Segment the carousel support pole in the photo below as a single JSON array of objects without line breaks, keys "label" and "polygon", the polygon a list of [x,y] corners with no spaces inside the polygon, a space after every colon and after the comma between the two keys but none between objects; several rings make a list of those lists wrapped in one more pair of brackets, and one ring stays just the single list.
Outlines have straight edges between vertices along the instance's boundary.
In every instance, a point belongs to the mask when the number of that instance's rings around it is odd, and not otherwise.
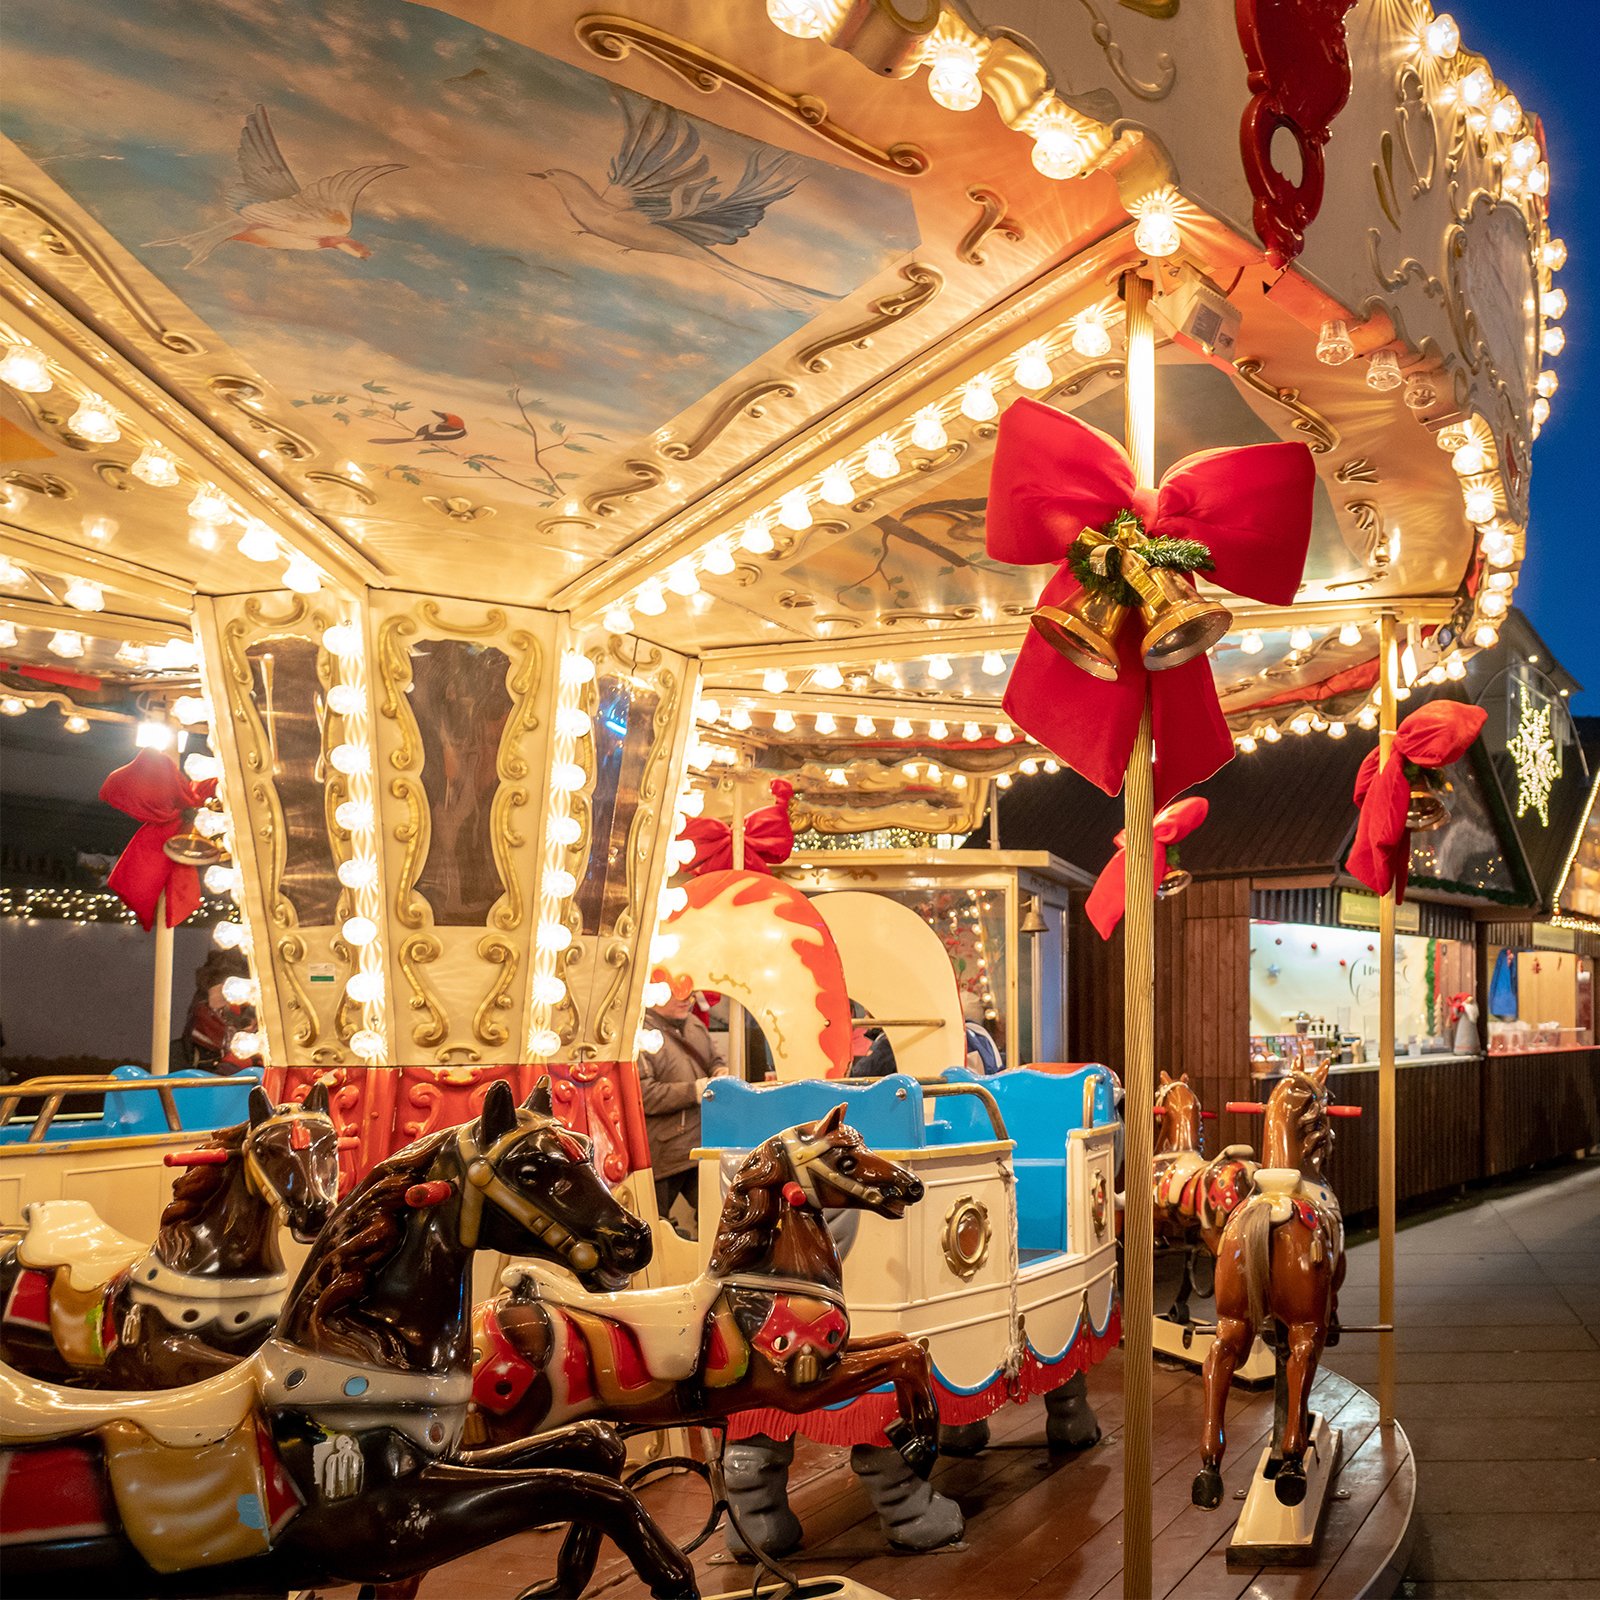
[{"label": "carousel support pole", "polygon": [[[748,1057],[747,1021],[744,1007],[730,998],[728,1005],[728,1073],[738,1080],[748,1080]],[[731,797],[730,830],[730,866],[736,871],[745,867],[745,801],[737,778],[730,780]]]},{"label": "carousel support pole", "polygon": [[158,896],[154,922],[154,954],[153,1007],[151,1039],[151,1075],[166,1075],[169,1066],[173,961],[173,929],[168,925],[166,913],[166,891],[162,890]]},{"label": "carousel support pole", "polygon": [[[1126,1600],[1146,1600],[1152,1593],[1152,1401],[1153,1201],[1147,1175],[1152,1163],[1153,1127],[1148,1114],[1125,1117],[1124,1270],[1122,1318],[1125,1412],[1123,1516],[1123,1592]],[[1125,1011],[1125,1103],[1128,1108],[1147,1108],[1154,1099],[1154,927],[1152,722],[1148,692],[1124,782],[1126,902],[1124,922]],[[1154,486],[1155,365],[1149,282],[1129,272],[1123,279],[1127,337],[1126,444],[1141,488]]]},{"label": "carousel support pole", "polygon": [[[1394,1303],[1396,1212],[1396,1102],[1395,1017],[1396,905],[1392,887],[1379,902],[1379,956],[1380,972],[1379,1019],[1378,1188],[1379,1234],[1379,1323],[1392,1331],[1379,1333],[1379,1373],[1378,1390],[1380,1425],[1387,1427],[1394,1423],[1395,1364]],[[1397,713],[1395,693],[1396,624],[1393,614],[1386,612],[1380,616],[1379,734],[1380,768],[1393,758]]]}]

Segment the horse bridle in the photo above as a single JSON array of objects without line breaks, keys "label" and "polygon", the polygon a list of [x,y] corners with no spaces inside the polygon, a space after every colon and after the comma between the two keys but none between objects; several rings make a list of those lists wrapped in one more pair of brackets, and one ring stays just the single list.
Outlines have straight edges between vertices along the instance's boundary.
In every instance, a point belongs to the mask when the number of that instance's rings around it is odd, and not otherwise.
[{"label": "horse bridle", "polygon": [[484,1206],[489,1201],[562,1256],[579,1272],[592,1271],[599,1263],[599,1253],[593,1244],[579,1239],[529,1197],[511,1187],[499,1174],[499,1160],[515,1145],[542,1126],[555,1127],[582,1152],[583,1140],[549,1118],[540,1124],[515,1126],[486,1149],[477,1144],[475,1123],[465,1124],[457,1134],[456,1145],[464,1176],[460,1202],[459,1239],[465,1249],[477,1248]]},{"label": "horse bridle", "polygon": [[[330,1115],[319,1112],[309,1112],[298,1106],[291,1111],[279,1112],[249,1127],[241,1148],[247,1187],[280,1213],[287,1211],[287,1198],[263,1167],[255,1153],[255,1142],[258,1135],[275,1126],[286,1125],[291,1127],[291,1147],[295,1147],[294,1130],[312,1118],[326,1123],[330,1132],[337,1133]],[[336,1197],[328,1195],[329,1202]]]},{"label": "horse bridle", "polygon": [[811,1168],[819,1165],[830,1186],[869,1203],[881,1198],[881,1192],[839,1171],[824,1158],[835,1148],[831,1135],[825,1134],[802,1138],[796,1128],[783,1131],[778,1137],[794,1177],[808,1201],[819,1209],[823,1209]]}]

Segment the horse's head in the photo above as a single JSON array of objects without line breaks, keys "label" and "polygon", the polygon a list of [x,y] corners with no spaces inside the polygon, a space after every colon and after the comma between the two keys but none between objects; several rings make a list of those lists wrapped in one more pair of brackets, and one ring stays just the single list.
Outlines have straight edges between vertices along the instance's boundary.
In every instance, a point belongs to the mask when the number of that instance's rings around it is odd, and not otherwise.
[{"label": "horse's head", "polygon": [[856,1208],[895,1218],[903,1216],[907,1206],[923,1198],[923,1184],[910,1170],[870,1151],[856,1130],[843,1122],[846,1107],[842,1102],[818,1121],[789,1128],[777,1136],[793,1179],[805,1199],[819,1208]]},{"label": "horse's head", "polygon": [[1155,1096],[1155,1108],[1162,1116],[1157,1153],[1192,1150],[1204,1152],[1201,1106],[1197,1095],[1190,1086],[1186,1073],[1175,1080],[1163,1069]]},{"label": "horse's head", "polygon": [[301,1104],[287,1103],[276,1107],[260,1087],[250,1090],[249,1116],[242,1147],[246,1179],[253,1191],[270,1204],[298,1242],[309,1243],[319,1235],[335,1203],[339,1178],[337,1133],[330,1115],[326,1086],[317,1083]]},{"label": "horse's head", "polygon": [[1327,1085],[1328,1063],[1326,1059],[1309,1071],[1292,1070],[1276,1085],[1268,1099],[1264,1122],[1262,1157],[1264,1167],[1320,1173],[1334,1141],[1327,1109]]},{"label": "horse's head", "polygon": [[621,1288],[651,1260],[652,1242],[649,1227],[617,1202],[593,1166],[591,1142],[561,1124],[552,1113],[548,1079],[544,1079],[520,1109],[503,1079],[490,1085],[479,1118],[458,1130],[456,1146],[462,1169],[460,1209],[462,1243],[469,1247],[547,1259],[570,1268],[588,1288],[605,1291]]}]

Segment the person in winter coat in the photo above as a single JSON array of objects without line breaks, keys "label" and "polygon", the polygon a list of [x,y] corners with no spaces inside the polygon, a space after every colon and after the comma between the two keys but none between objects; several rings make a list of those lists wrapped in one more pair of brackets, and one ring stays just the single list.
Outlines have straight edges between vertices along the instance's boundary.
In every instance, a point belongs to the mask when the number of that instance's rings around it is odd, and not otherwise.
[{"label": "person in winter coat", "polygon": [[646,1011],[646,1024],[661,1034],[662,1046],[638,1057],[638,1071],[660,1216],[666,1217],[678,1195],[683,1195],[692,1210],[697,1210],[698,1191],[697,1174],[690,1154],[700,1143],[700,1098],[709,1079],[726,1072],[726,1066],[716,1058],[708,1029],[695,1013],[692,991]]}]

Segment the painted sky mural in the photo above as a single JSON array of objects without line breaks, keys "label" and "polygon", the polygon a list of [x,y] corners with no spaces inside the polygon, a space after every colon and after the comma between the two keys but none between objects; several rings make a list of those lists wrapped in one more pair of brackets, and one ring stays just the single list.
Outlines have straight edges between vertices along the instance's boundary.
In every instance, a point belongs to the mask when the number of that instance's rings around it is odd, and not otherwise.
[{"label": "painted sky mural", "polygon": [[895,185],[749,139],[433,10],[379,0],[138,0],[13,0],[7,8],[4,131],[359,464],[390,479],[470,481],[531,504],[550,504],[591,465],[659,427],[918,243],[911,204]]}]

